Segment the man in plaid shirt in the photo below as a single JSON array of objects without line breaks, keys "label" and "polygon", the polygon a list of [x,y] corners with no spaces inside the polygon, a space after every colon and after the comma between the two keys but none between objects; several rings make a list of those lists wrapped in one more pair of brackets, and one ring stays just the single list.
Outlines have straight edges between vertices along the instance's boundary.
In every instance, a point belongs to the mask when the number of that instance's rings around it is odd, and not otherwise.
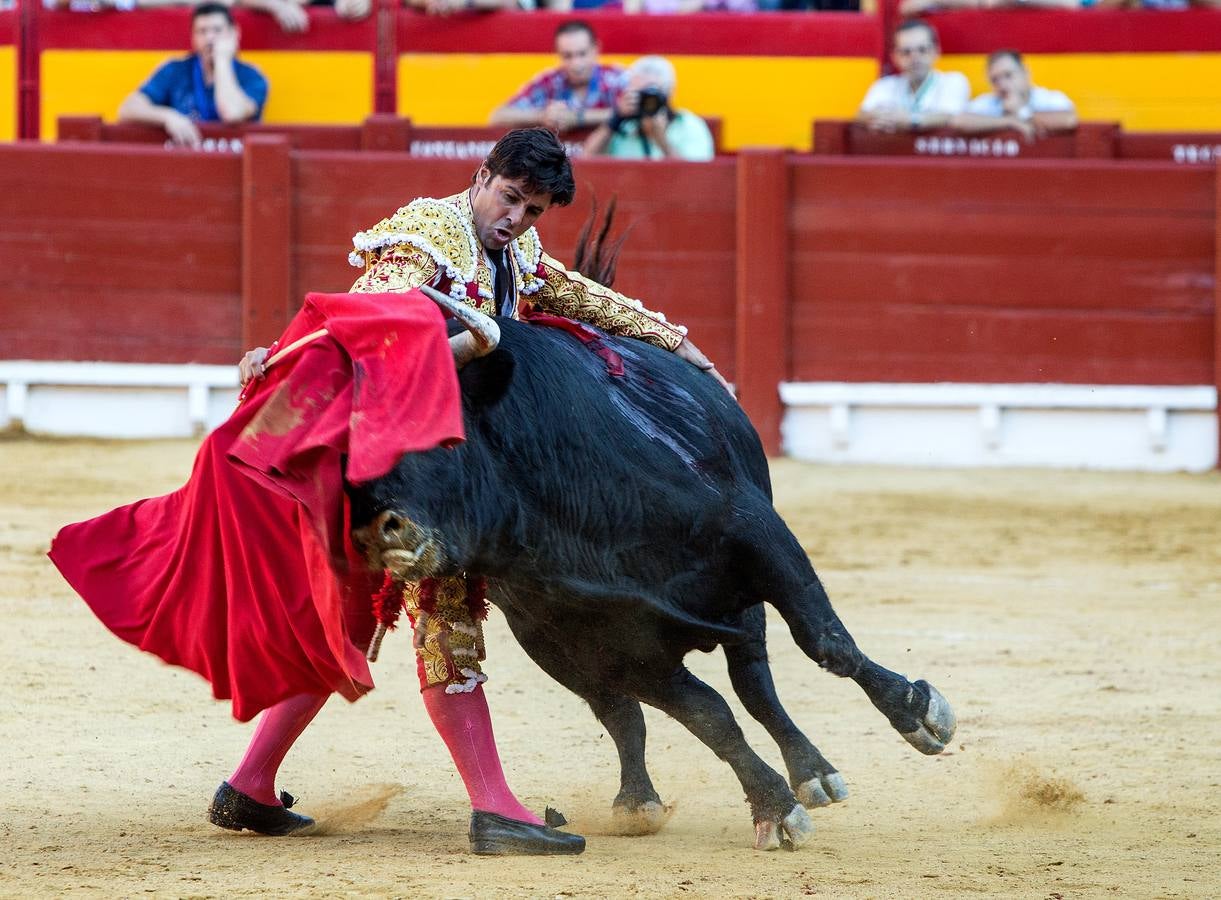
[{"label": "man in plaid shirt", "polygon": [[614,102],[626,81],[622,67],[598,63],[599,44],[592,28],[587,22],[577,20],[561,24],[555,32],[555,46],[560,65],[541,74],[527,84],[492,114],[492,124],[515,127],[542,125],[558,132],[595,127],[609,120],[614,110]]}]

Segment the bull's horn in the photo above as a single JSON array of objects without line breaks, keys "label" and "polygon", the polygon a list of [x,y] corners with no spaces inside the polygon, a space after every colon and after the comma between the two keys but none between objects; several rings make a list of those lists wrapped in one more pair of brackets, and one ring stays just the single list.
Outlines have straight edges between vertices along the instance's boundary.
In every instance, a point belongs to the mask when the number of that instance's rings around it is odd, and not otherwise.
[{"label": "bull's horn", "polygon": [[422,292],[439,306],[450,313],[469,330],[453,336],[449,339],[456,366],[460,368],[473,359],[489,354],[497,347],[500,337],[500,331],[496,322],[490,317],[480,312],[473,307],[458,301],[428,286],[421,286]]}]

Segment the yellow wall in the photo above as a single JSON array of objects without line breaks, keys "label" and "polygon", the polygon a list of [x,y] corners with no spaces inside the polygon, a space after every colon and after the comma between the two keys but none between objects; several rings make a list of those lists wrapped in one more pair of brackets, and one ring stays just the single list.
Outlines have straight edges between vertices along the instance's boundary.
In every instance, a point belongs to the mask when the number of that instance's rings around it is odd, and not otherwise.
[{"label": "yellow wall", "polygon": [[[251,51],[240,54],[242,59],[259,68],[271,84],[263,120],[269,122],[305,122],[327,124],[357,124],[373,111],[373,55],[361,52],[313,52]],[[44,140],[56,139],[56,119],[62,115],[99,115],[112,122],[123,99],[147,79],[161,62],[186,54],[149,51],[48,50],[41,55],[41,134]]]},{"label": "yellow wall", "polygon": [[[1025,57],[1036,84],[1066,92],[1076,103],[1079,116],[1084,120],[1120,121],[1127,130],[1172,131],[1221,130],[1221,53],[1099,53],[1095,54],[1030,54]],[[985,73],[985,57],[972,55],[946,56],[939,65],[941,69],[962,71],[969,76],[975,94],[990,90]]]},{"label": "yellow wall", "polygon": [[[868,58],[815,57],[744,57],[670,56],[677,72],[676,104],[707,116],[720,116],[724,122],[723,140],[726,150],[756,144],[810,149],[811,122],[816,118],[851,117],[877,74],[876,61]],[[492,111],[534,75],[556,64],[554,54],[407,54],[400,57],[398,67],[398,112],[423,125],[485,125]],[[604,60],[628,64],[633,56],[603,56]]]},{"label": "yellow wall", "polygon": [[12,46],[0,46],[0,141],[10,141],[15,138],[17,129],[16,88],[16,48]]}]

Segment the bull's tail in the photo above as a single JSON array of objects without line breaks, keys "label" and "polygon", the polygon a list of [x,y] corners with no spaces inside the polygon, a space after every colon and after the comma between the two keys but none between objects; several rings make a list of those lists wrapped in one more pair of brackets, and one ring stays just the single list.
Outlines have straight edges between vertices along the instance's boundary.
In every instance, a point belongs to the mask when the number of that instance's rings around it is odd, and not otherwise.
[{"label": "bull's tail", "polygon": [[579,598],[583,608],[589,599],[594,601],[610,614],[625,621],[639,621],[639,613],[643,607],[658,626],[675,629],[709,649],[721,643],[736,643],[744,640],[747,635],[739,619],[713,620],[700,617],[665,597],[649,591],[637,590],[625,586],[609,585],[568,577],[556,579],[549,592],[554,598],[562,600],[564,596]]}]

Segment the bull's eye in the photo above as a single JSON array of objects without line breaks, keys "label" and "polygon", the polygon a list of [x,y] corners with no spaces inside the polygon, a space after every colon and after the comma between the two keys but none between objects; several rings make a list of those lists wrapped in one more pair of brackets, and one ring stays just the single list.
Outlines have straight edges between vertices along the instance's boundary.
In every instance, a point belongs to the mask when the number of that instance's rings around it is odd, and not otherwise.
[{"label": "bull's eye", "polygon": [[381,528],[384,536],[391,536],[397,533],[402,527],[402,523],[400,519],[393,515],[388,515],[383,522]]}]

